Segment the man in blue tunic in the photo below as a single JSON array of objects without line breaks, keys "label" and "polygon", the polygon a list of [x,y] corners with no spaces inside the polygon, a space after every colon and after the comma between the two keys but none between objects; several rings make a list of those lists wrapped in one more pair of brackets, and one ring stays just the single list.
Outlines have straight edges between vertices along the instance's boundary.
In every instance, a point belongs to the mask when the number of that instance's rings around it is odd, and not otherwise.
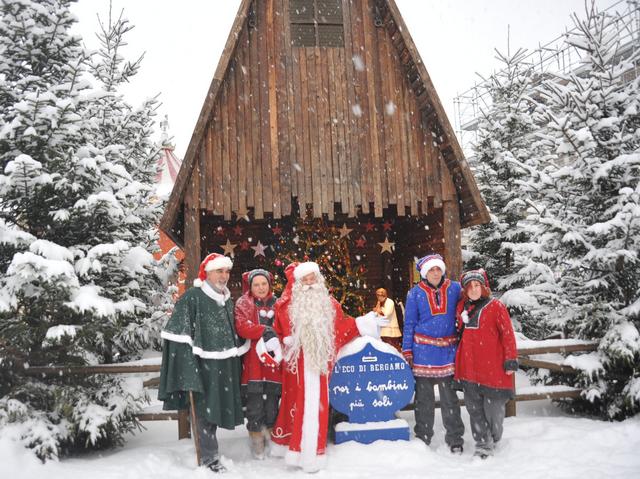
[{"label": "man in blue tunic", "polygon": [[415,435],[429,446],[434,433],[435,401],[434,386],[438,386],[442,418],[446,433],[445,440],[452,453],[462,453],[464,428],[456,393],[452,386],[456,351],[458,339],[456,328],[456,308],[461,292],[460,284],[445,277],[446,268],[442,257],[437,254],[430,254],[418,260],[416,266],[421,276],[422,280],[409,291],[406,301],[405,319],[402,348],[404,357],[411,366],[416,380],[415,401]]}]

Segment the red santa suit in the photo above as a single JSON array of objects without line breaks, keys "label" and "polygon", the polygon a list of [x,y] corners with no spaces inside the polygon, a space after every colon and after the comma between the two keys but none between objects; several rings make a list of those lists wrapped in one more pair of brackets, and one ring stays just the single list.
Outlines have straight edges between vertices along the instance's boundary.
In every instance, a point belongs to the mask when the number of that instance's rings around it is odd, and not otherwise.
[{"label": "red santa suit", "polygon": [[[304,366],[304,351],[300,351],[296,371],[292,373],[285,361],[283,365],[282,395],[279,414],[272,432],[272,455],[284,455],[286,464],[301,467],[308,472],[320,470],[326,462],[325,452],[327,440],[329,405],[328,385],[330,376],[312,371]],[[293,263],[285,271],[288,281],[287,288],[276,304],[276,321],[273,328],[281,339],[291,337],[293,328],[289,312],[291,301],[291,291],[294,281],[293,273],[297,264]],[[359,335],[358,328],[355,319],[343,313],[341,306],[335,299],[331,298],[334,308],[335,353],[348,342]],[[363,322],[358,317],[358,325]]]}]

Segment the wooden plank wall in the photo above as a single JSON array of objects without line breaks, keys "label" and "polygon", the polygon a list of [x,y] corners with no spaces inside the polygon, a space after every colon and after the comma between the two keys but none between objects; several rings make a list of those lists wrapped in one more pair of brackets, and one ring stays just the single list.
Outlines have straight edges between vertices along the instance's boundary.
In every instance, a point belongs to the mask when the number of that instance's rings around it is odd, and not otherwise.
[{"label": "wooden plank wall", "polygon": [[[257,220],[269,215],[278,218],[291,215],[291,197],[297,198],[302,213],[309,204],[314,217],[325,215],[331,220],[336,212],[353,217],[371,212],[381,218],[385,209],[395,205],[397,216],[428,214],[427,204],[439,209],[446,194],[443,177],[450,175],[430,132],[424,125],[415,94],[402,65],[398,47],[384,25],[376,27],[374,23],[374,0],[344,0],[345,48],[318,47],[312,48],[292,47],[290,42],[288,0],[252,1],[252,11],[241,31],[208,123],[192,176],[201,177],[195,200],[201,208],[228,221],[235,215],[244,216],[249,208]],[[387,14],[383,21],[391,21]]]}]

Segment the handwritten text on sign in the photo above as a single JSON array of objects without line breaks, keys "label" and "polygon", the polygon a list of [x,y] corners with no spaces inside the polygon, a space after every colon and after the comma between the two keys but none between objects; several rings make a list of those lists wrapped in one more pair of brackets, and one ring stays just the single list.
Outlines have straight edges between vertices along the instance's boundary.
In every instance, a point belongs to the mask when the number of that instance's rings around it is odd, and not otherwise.
[{"label": "handwritten text on sign", "polygon": [[330,383],[330,400],[333,407],[348,416],[350,422],[358,423],[384,421],[394,419],[394,413],[399,410],[411,400],[414,389],[414,380],[411,370],[402,357],[376,349],[370,342],[359,352],[342,358],[335,364]]}]

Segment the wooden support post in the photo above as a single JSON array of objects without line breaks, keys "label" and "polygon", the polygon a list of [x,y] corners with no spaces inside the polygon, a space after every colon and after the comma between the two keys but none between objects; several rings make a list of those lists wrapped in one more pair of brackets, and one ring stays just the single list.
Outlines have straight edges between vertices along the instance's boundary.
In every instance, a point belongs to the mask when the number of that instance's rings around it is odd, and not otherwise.
[{"label": "wooden support post", "polygon": [[[515,417],[516,415],[516,401],[514,398],[513,400],[509,400],[506,405],[506,417]],[[516,375],[515,373],[511,375],[513,389],[515,395],[516,388],[515,379]]]},{"label": "wooden support post", "polygon": [[198,208],[188,207],[185,210],[185,239],[184,243],[186,279],[188,287],[192,284],[194,279],[197,278],[200,263],[202,259],[200,239],[200,213]]},{"label": "wooden support post", "polygon": [[189,418],[189,413],[187,409],[178,411],[178,439],[187,439],[191,437],[190,425]]},{"label": "wooden support post", "polygon": [[193,391],[190,390],[189,393],[190,417],[192,430],[192,435],[194,439],[196,455],[196,463],[199,467],[201,464],[201,455],[200,438],[198,430],[198,418],[196,413],[196,409],[195,402],[193,395]]},{"label": "wooden support post", "polygon": [[447,267],[446,273],[448,278],[457,281],[462,273],[462,259],[460,230],[459,211],[457,201],[447,199],[442,202],[444,254],[445,263]]}]

